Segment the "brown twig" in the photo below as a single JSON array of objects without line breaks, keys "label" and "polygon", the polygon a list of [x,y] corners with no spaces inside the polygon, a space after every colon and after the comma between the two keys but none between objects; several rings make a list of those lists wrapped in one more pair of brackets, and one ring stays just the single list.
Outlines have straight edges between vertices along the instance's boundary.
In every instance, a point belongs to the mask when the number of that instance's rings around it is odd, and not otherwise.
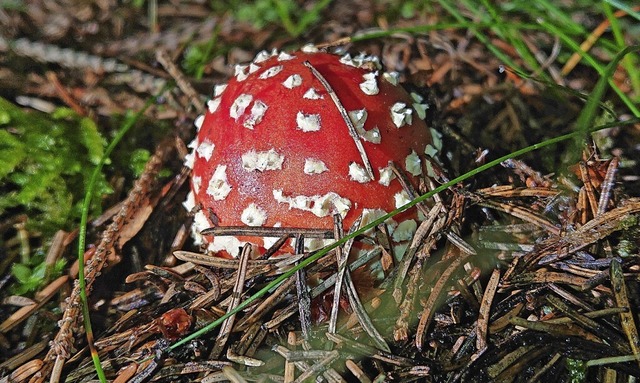
[{"label": "brown twig", "polygon": [[416,346],[419,350],[423,350],[426,333],[437,308],[436,304],[444,292],[453,274],[466,260],[464,257],[455,257],[453,260],[441,275],[437,282],[431,291],[427,300],[423,305],[424,309],[420,317],[420,321],[416,330]]},{"label": "brown twig", "polygon": [[186,79],[184,75],[173,62],[166,51],[162,50],[156,50],[156,60],[160,63],[176,82],[181,91],[188,97],[191,103],[196,109],[197,113],[204,113],[205,109],[205,106],[200,97],[191,84]]},{"label": "brown twig", "polygon": [[[227,312],[231,311],[240,304],[242,298],[242,294],[244,290],[244,285],[247,275],[247,267],[251,252],[251,245],[246,245],[241,252],[239,267],[236,273],[236,278]],[[222,353],[235,322],[235,313],[225,320],[220,327],[220,330],[213,349],[210,354],[213,359],[217,359]]]},{"label": "brown twig", "polygon": [[477,322],[476,331],[476,350],[484,350],[488,345],[487,340],[490,315],[490,309],[497,289],[500,276],[500,270],[496,269],[493,272],[488,282],[482,299]]}]

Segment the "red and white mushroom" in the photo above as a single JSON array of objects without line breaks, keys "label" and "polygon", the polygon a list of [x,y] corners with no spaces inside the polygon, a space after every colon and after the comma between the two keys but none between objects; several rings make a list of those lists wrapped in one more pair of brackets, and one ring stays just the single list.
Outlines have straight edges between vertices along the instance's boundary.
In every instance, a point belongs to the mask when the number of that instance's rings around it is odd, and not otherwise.
[{"label": "red and white mushroom", "polygon": [[[201,236],[200,231],[213,226],[253,226],[333,229],[333,214],[340,213],[347,228],[362,214],[366,222],[409,202],[408,198],[389,166],[390,160],[401,165],[411,177],[422,174],[421,158],[431,142],[430,130],[416,112],[423,113],[426,107],[411,97],[397,83],[395,76],[380,72],[377,59],[363,54],[354,58],[319,52],[312,46],[294,53],[261,52],[251,64],[237,66],[235,76],[225,85],[216,87],[205,115],[197,120],[198,134],[191,146],[194,150],[186,159],[186,165],[192,167],[191,188],[185,207],[196,212],[193,227],[196,243],[206,245],[209,252],[235,255],[246,240],[267,248],[275,239]],[[390,224],[396,241],[408,240],[416,227],[415,213],[406,213]]]}]

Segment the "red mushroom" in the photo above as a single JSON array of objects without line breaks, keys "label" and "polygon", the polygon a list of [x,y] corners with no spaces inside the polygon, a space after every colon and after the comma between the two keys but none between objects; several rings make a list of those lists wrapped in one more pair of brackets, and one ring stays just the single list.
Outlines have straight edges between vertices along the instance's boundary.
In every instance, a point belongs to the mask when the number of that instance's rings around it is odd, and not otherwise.
[{"label": "red mushroom", "polygon": [[[195,122],[199,130],[186,163],[193,168],[190,194],[184,206],[190,210],[196,209],[194,228],[196,243],[207,245],[208,252],[236,255],[240,246],[247,240],[266,247],[273,242],[258,238],[212,237],[198,234],[205,228],[216,226],[239,226],[294,227],[332,229],[332,215],[340,213],[347,228],[361,215],[370,220],[408,202],[408,198],[389,166],[390,160],[402,165],[411,177],[422,173],[421,157],[431,142],[430,130],[414,110],[424,113],[426,106],[413,99],[397,84],[395,76],[379,73],[377,59],[363,54],[354,58],[319,52],[314,48],[307,47],[293,53],[261,52],[250,65],[237,66],[235,76],[225,85],[216,87],[204,118]],[[416,227],[415,213],[403,214],[399,223],[389,222],[396,241],[408,240]]]}]

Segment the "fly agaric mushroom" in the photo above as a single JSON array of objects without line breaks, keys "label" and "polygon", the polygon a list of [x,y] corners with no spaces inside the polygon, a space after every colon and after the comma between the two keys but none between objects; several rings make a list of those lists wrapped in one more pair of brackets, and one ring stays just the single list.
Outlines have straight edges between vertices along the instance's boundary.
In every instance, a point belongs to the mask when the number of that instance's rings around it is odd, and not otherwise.
[{"label": "fly agaric mushroom", "polygon": [[[186,165],[192,168],[191,191],[184,205],[189,210],[196,210],[193,229],[197,244],[205,244],[209,252],[235,256],[246,240],[267,248],[276,239],[201,236],[201,230],[215,226],[254,226],[333,229],[333,214],[340,214],[347,228],[363,214],[365,223],[410,201],[389,165],[391,160],[403,166],[410,176],[419,176],[422,171],[421,157],[431,142],[430,132],[423,120],[414,114],[414,109],[423,113],[427,106],[411,98],[398,84],[396,76],[380,73],[377,58],[361,55],[353,58],[325,53],[308,46],[295,53],[262,52],[248,65],[237,65],[235,76],[227,84],[215,87],[213,99],[208,102],[208,111],[196,121],[198,136],[189,146],[194,150],[186,159]],[[394,241],[409,240],[417,225],[414,213],[405,213],[389,224]]]}]

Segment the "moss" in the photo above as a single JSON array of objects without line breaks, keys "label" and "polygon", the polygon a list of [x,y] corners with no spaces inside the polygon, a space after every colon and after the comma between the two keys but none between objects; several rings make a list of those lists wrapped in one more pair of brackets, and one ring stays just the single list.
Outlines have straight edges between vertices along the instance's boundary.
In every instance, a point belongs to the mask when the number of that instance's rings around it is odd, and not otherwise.
[{"label": "moss", "polygon": [[[83,194],[93,168],[104,152],[105,142],[93,120],[78,116],[69,109],[60,108],[50,115],[36,112],[27,112],[0,97],[0,218],[15,214],[25,214],[29,217],[27,228],[48,235],[59,229],[69,229],[79,221]],[[95,198],[99,200],[101,196],[112,191],[102,174],[98,181]],[[95,204],[93,214],[99,213],[99,204]]]}]

